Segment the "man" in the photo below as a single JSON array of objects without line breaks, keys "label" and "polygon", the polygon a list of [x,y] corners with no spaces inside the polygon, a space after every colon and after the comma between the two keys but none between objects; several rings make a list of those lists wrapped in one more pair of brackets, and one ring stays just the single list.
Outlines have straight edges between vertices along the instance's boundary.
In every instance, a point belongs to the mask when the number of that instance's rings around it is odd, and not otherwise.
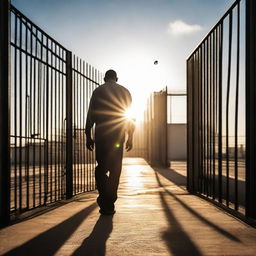
[{"label": "man", "polygon": [[108,70],[105,74],[104,79],[105,83],[95,89],[92,95],[87,115],[86,128],[86,145],[88,149],[92,151],[94,148],[94,142],[91,135],[91,130],[94,124],[96,125],[95,130],[95,136],[96,156],[97,166],[95,170],[95,175],[96,183],[99,194],[97,201],[100,208],[100,213],[106,215],[110,215],[115,213],[115,208],[114,204],[117,199],[117,192],[122,165],[123,149],[126,133],[129,135],[126,143],[126,150],[130,151],[132,146],[134,127],[132,120],[127,120],[125,114],[128,108],[130,107],[132,99],[128,90],[117,83],[118,78],[116,72],[113,70]]}]

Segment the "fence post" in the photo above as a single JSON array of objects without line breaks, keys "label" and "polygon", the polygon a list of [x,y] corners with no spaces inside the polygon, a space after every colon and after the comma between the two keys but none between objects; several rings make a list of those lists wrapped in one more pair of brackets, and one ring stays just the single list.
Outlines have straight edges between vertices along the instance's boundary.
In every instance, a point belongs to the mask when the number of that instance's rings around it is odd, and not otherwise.
[{"label": "fence post", "polygon": [[72,52],[68,51],[66,53],[66,123],[66,132],[67,136],[66,147],[66,198],[68,199],[72,197],[73,195],[73,154],[72,127],[72,76]]},{"label": "fence post", "polygon": [[255,86],[256,80],[256,58],[255,60],[256,51],[255,47],[256,43],[256,4],[255,0],[247,0],[246,3],[246,217],[256,219],[256,207],[255,203],[256,193],[256,171],[255,173],[256,160],[255,156],[256,152],[256,139],[255,135],[256,127],[256,90]]},{"label": "fence post", "polygon": [[194,86],[193,88],[194,83],[193,72],[193,61],[191,58],[194,58],[192,57],[187,60],[187,189],[191,192],[195,192],[194,189],[194,182],[193,178],[194,170],[194,163],[193,154],[194,146],[193,131],[194,125],[193,120],[194,122],[193,115],[193,92]]},{"label": "fence post", "polygon": [[0,0],[0,33],[1,37],[0,44],[0,219],[1,225],[5,225],[9,223],[10,219],[10,153],[9,155],[10,149],[10,120],[9,99],[10,85],[10,20],[9,15],[10,5],[9,0]]}]

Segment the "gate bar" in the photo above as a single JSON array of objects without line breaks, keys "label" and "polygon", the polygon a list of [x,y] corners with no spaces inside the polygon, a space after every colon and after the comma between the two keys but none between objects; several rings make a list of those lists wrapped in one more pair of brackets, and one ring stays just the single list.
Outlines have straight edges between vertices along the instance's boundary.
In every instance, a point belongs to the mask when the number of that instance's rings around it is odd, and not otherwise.
[{"label": "gate bar", "polygon": [[67,138],[66,143],[66,198],[69,199],[73,196],[73,151],[72,146],[73,148],[72,141],[72,119],[73,121],[72,112],[72,54],[70,51],[66,51],[66,105],[66,118],[67,126],[66,124],[67,129],[66,133]]},{"label": "gate bar", "polygon": [[246,215],[248,218],[252,218],[256,219],[256,208],[255,204],[256,192],[256,175],[255,168],[256,160],[255,156],[256,148],[256,140],[255,136],[256,124],[256,119],[255,115],[256,111],[256,105],[255,101],[256,95],[256,90],[255,86],[256,80],[256,58],[255,60],[256,51],[255,47],[256,41],[256,2],[253,0],[247,0],[246,3]]}]

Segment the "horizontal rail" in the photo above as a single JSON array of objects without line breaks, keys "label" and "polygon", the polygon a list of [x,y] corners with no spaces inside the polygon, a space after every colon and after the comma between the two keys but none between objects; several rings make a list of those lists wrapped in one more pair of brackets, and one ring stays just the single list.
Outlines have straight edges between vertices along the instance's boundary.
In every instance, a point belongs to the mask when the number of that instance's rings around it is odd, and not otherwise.
[{"label": "horizontal rail", "polygon": [[63,50],[67,51],[68,50],[52,37],[50,36],[45,32],[31,20],[28,18],[15,7],[12,4],[11,6],[11,11],[19,15],[19,16],[23,18],[33,25],[37,30],[52,41],[57,45],[63,49]]}]

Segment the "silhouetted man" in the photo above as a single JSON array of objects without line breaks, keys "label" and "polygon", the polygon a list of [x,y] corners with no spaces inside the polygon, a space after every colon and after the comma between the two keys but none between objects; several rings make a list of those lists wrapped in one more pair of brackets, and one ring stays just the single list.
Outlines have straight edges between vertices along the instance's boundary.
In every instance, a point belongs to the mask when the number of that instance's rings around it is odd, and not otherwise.
[{"label": "silhouetted man", "polygon": [[95,89],[92,95],[87,115],[86,128],[87,148],[92,151],[94,148],[94,142],[91,135],[91,129],[95,123],[95,136],[96,156],[97,166],[95,170],[95,175],[96,183],[99,194],[97,201],[100,208],[100,213],[108,215],[115,213],[114,204],[117,199],[117,192],[122,165],[123,150],[123,146],[125,142],[126,133],[129,135],[126,143],[126,150],[128,151],[132,149],[132,144],[134,128],[134,125],[131,120],[127,120],[125,114],[131,103],[132,99],[128,90],[117,83],[118,78],[116,72],[113,70],[108,70],[105,74],[104,79],[105,83]]}]

